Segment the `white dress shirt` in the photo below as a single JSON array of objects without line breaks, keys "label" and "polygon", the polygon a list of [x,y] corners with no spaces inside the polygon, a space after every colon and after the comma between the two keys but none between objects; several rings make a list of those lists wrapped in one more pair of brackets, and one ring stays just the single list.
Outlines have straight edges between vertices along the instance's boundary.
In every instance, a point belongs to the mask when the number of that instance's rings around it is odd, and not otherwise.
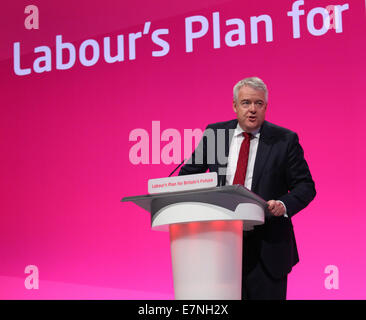
[{"label": "white dress shirt", "polygon": [[[233,134],[230,146],[229,153],[227,170],[226,175],[226,185],[232,185],[235,175],[239,154],[242,142],[245,138],[243,134],[244,130],[240,127],[239,122]],[[251,190],[252,184],[253,175],[255,159],[257,151],[260,134],[259,129],[252,133],[253,136],[250,142],[249,154],[248,159],[248,163],[245,180],[244,186],[250,190]]]},{"label": "white dress shirt", "polygon": [[[226,185],[232,185],[235,175],[239,154],[242,142],[245,138],[243,134],[244,130],[240,127],[239,122],[233,135],[230,145],[228,161],[227,169],[226,174]],[[254,167],[260,136],[260,129],[256,129],[258,130],[252,132],[252,138],[250,142],[247,170],[246,173],[244,185],[247,189],[251,190],[253,177]],[[284,203],[280,201],[285,207],[285,212],[284,216],[288,217],[286,213],[286,207]]]}]

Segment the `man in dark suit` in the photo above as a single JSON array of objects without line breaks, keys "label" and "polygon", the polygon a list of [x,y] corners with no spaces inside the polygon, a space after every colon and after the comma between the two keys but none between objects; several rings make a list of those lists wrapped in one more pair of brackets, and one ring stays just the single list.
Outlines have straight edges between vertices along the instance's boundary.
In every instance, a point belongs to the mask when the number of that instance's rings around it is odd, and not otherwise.
[{"label": "man in dark suit", "polygon": [[291,218],[310,203],[316,195],[315,186],[296,133],[266,121],[265,116],[268,100],[268,90],[262,80],[256,77],[252,77],[239,81],[234,87],[233,107],[238,119],[208,125],[200,142],[189,161],[181,169],[179,175],[200,173],[208,171],[217,172],[219,185],[232,184],[242,184],[267,201],[268,207],[266,211],[265,223],[260,226],[256,226],[253,231],[244,232],[243,251],[243,299],[286,299],[287,283],[287,275],[299,260]]}]

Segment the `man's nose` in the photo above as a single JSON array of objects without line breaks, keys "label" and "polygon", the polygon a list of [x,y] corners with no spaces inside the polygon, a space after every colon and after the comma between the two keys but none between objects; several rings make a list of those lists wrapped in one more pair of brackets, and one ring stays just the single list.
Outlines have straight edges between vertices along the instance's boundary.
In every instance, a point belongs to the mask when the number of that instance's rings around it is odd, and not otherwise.
[{"label": "man's nose", "polygon": [[254,103],[251,103],[249,109],[249,110],[251,113],[255,113],[257,108],[256,107]]}]

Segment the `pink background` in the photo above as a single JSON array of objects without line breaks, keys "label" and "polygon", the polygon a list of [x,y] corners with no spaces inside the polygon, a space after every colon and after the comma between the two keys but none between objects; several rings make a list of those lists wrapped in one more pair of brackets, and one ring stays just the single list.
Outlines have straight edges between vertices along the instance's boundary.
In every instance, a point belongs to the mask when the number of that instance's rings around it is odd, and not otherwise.
[{"label": "pink background", "polygon": [[[294,217],[293,221],[301,260],[289,276],[288,299],[366,299],[365,220],[363,204],[366,174],[364,143],[366,136],[364,128],[366,91],[364,85],[366,39],[365,34],[366,23],[365,2],[356,0],[339,2],[305,0],[305,15],[314,7],[348,3],[351,8],[343,13],[343,33],[336,33],[332,28],[323,36],[315,37],[307,31],[305,16],[300,17],[301,39],[293,39],[291,19],[287,15],[294,1],[153,1],[143,0],[136,4],[120,1],[32,1],[40,9],[40,30],[24,29],[24,9],[29,2],[17,0],[2,5],[0,53],[1,91],[0,126],[0,213],[0,299],[173,299],[173,288],[168,234],[150,231],[150,215],[136,206],[119,202],[122,197],[147,193],[147,179],[168,176],[176,164],[133,165],[129,159],[129,150],[135,143],[128,140],[132,129],[141,128],[151,133],[151,121],[160,121],[161,129],[176,128],[182,133],[184,129],[204,128],[209,123],[235,118],[231,106],[233,85],[244,77],[257,75],[267,83],[270,92],[267,120],[291,129],[298,133],[317,188],[317,197],[308,207]],[[72,69],[61,71],[55,68],[55,37],[62,34],[64,42],[71,42],[78,48],[85,39],[96,39],[102,49],[103,37],[111,36],[113,46],[116,35],[142,31],[145,21],[151,21],[151,32],[160,28],[169,28],[169,35],[162,36],[170,45],[170,54],[159,58],[151,56],[151,51],[160,49],[148,37],[138,40],[136,60],[107,64],[102,57],[93,67],[84,67],[78,61]],[[17,77],[13,71],[13,42],[21,42],[22,66],[31,65],[36,56],[32,49],[46,44],[52,48],[52,72]],[[206,37],[194,42],[194,53],[185,53],[184,18],[202,14],[209,20],[210,28]],[[250,44],[249,16],[269,14],[273,22],[274,42],[265,42],[261,28],[258,44]],[[224,36],[231,28],[225,26],[225,19],[240,18],[246,23],[247,45],[230,48],[225,45]],[[27,290],[24,285],[26,265],[35,265],[39,268],[40,286],[39,290]],[[324,285],[326,265],[336,265],[339,269],[339,290],[327,290]],[[221,12],[221,49],[213,49],[212,35],[212,12]]]}]

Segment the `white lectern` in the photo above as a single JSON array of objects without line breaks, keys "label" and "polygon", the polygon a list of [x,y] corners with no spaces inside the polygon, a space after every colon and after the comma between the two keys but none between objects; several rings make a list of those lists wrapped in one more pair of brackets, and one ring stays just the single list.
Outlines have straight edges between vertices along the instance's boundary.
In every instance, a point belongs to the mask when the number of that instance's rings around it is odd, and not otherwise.
[{"label": "white lectern", "polygon": [[256,225],[263,224],[265,217],[264,211],[267,206],[266,201],[239,184],[205,189],[154,194],[124,198],[120,201],[131,201],[151,213],[152,228],[156,230],[169,231],[170,237],[173,275],[175,298],[187,300],[195,299],[206,300],[210,299],[225,300],[241,300],[241,294],[243,230],[250,230]]}]

